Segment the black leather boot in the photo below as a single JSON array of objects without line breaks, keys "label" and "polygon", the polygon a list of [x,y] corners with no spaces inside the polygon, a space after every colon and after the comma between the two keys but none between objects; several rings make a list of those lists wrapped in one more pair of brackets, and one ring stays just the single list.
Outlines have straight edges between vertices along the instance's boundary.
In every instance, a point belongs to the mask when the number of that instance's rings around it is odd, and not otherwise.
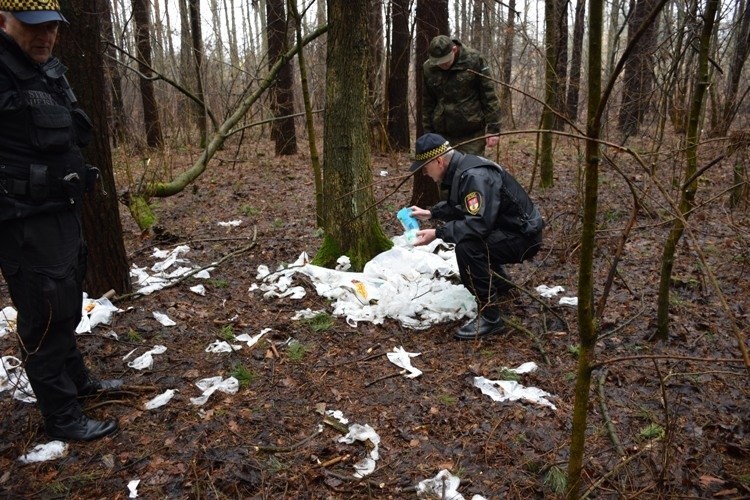
[{"label": "black leather boot", "polygon": [[65,441],[90,441],[98,439],[113,433],[118,429],[117,422],[113,420],[99,421],[91,419],[82,413],[77,416],[52,416],[45,419],[45,431],[48,436],[53,439]]},{"label": "black leather boot", "polygon": [[483,313],[470,321],[457,330],[454,334],[454,338],[458,340],[475,340],[501,331],[504,325],[503,321],[497,314],[491,319],[488,314]]},{"label": "black leather boot", "polygon": [[87,377],[83,384],[78,387],[78,396],[80,397],[91,396],[99,393],[119,390],[123,386],[123,382],[121,379],[101,380],[88,376]]}]

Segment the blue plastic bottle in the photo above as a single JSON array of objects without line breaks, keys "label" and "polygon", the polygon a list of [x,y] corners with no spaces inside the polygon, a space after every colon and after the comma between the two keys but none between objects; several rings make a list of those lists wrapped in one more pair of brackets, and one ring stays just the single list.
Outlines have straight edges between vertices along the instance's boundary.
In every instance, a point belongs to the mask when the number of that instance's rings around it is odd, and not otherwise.
[{"label": "blue plastic bottle", "polygon": [[416,233],[420,228],[418,220],[411,215],[411,209],[408,207],[404,207],[397,212],[397,216],[405,231],[405,237],[409,243],[413,243],[416,239]]}]

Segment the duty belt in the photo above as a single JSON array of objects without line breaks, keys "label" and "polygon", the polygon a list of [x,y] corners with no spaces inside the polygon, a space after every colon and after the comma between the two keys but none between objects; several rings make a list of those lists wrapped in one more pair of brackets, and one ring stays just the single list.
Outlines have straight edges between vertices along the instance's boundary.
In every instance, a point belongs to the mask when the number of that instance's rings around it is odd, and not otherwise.
[{"label": "duty belt", "polygon": [[0,174],[0,195],[24,196],[29,194],[29,182],[25,180],[15,179]]}]

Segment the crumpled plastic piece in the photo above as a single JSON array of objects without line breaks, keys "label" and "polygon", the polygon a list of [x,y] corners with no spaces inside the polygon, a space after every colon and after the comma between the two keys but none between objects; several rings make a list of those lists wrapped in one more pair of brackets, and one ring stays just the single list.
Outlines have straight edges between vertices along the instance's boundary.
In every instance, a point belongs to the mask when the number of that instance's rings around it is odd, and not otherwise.
[{"label": "crumpled plastic piece", "polygon": [[164,326],[175,326],[177,322],[175,322],[166,315],[162,313],[155,311],[153,313],[154,318],[161,324]]},{"label": "crumpled plastic piece", "polygon": [[299,310],[295,312],[291,319],[294,320],[310,319],[313,318],[319,314],[325,313],[325,310],[316,310],[314,311],[309,308],[303,310]]},{"label": "crumpled plastic piece", "polygon": [[236,336],[235,340],[245,342],[247,347],[251,347],[255,345],[260,339],[265,334],[272,330],[271,328],[263,328],[259,334],[252,336],[245,334],[241,334]]},{"label": "crumpled plastic piece", "polygon": [[340,437],[338,441],[343,443],[350,444],[356,440],[361,441],[365,441],[369,440],[373,445],[373,449],[369,451],[369,456],[354,464],[355,472],[353,477],[361,478],[370,474],[375,470],[376,462],[379,458],[379,451],[380,437],[369,424],[362,425],[354,423],[350,425],[347,435]]},{"label": "crumpled plastic piece", "polygon": [[479,388],[483,394],[490,396],[494,401],[512,401],[523,400],[549,407],[556,411],[556,406],[545,398],[554,397],[554,395],[535,387],[526,387],[515,381],[499,380],[490,380],[484,377],[479,376],[474,378],[474,383],[475,387]]},{"label": "crumpled plastic piece", "polygon": [[[152,368],[153,364],[153,354],[160,354],[164,353],[168,349],[162,345],[157,345],[150,350],[146,352],[134,360],[128,363],[129,367],[140,370]],[[127,359],[133,351],[131,351],[122,359]]]},{"label": "crumpled plastic piece", "polygon": [[205,296],[206,290],[204,285],[200,284],[189,288],[191,292],[195,293],[202,296]]},{"label": "crumpled plastic piece", "polygon": [[199,406],[205,404],[211,395],[218,390],[219,391],[229,394],[235,394],[239,388],[239,382],[236,378],[231,376],[223,380],[221,376],[216,376],[200,380],[195,384],[199,389],[203,391],[203,396],[192,398],[190,400],[192,404]]},{"label": "crumpled plastic piece", "polygon": [[93,328],[101,324],[110,325],[114,312],[122,312],[122,310],[115,306],[108,298],[104,297],[96,299],[91,299],[84,293],[82,309],[82,317],[76,329],[76,334],[91,332]]},{"label": "crumpled plastic piece", "polygon": [[[188,259],[180,258],[181,255],[186,253],[190,250],[188,246],[181,245],[169,252],[155,248],[152,257],[159,259],[164,259],[152,266],[151,270],[154,274],[149,274],[145,267],[142,268],[135,265],[131,266],[130,274],[134,284],[134,288],[137,288],[136,293],[143,295],[147,295],[163,288],[169,285],[187,274],[195,271],[195,269],[187,266],[181,266],[169,272],[166,271],[176,263],[189,263]],[[197,278],[206,279],[210,277],[209,271],[213,270],[213,266],[208,268],[200,270],[191,276]]]},{"label": "crumpled plastic piece", "polygon": [[220,222],[216,223],[220,226],[225,227],[235,227],[239,226],[242,222],[242,220],[232,220],[230,221],[224,222]]},{"label": "crumpled plastic piece", "polygon": [[310,277],[318,295],[333,301],[333,315],[345,317],[348,324],[355,328],[360,320],[380,324],[387,318],[396,319],[407,328],[424,329],[436,323],[474,317],[476,313],[476,303],[470,292],[464,286],[451,282],[458,280],[458,270],[454,251],[444,250],[451,247],[438,239],[426,246],[412,247],[405,244],[399,245],[398,238],[393,238],[396,246],[378,255],[368,262],[361,273],[334,270],[312,265],[304,252],[295,264],[270,274],[265,266],[258,267],[258,278],[263,280],[260,286],[252,286],[250,290],[260,289],[265,292],[264,297],[280,296],[292,287],[293,274],[300,273]]},{"label": "crumpled plastic piece", "polygon": [[403,347],[394,347],[392,352],[386,354],[389,361],[392,363],[408,372],[404,376],[407,378],[415,378],[421,375],[422,371],[412,366],[410,358],[418,356],[422,353],[414,353],[405,351]]},{"label": "crumpled plastic piece", "polygon": [[12,356],[5,356],[0,359],[0,392],[13,389],[12,397],[17,400],[28,403],[36,403],[36,398],[23,366],[21,360]]},{"label": "crumpled plastic piece", "polygon": [[45,444],[40,444],[36,446],[29,452],[19,457],[18,460],[25,464],[42,462],[52,460],[66,456],[68,451],[68,444],[61,441],[56,440]]},{"label": "crumpled plastic piece", "polygon": [[129,495],[128,498],[137,498],[138,496],[137,489],[140,482],[140,481],[141,480],[137,479],[136,480],[132,480],[128,483],[127,487],[129,491]]},{"label": "crumpled plastic piece", "polygon": [[144,404],[144,409],[149,410],[155,409],[165,405],[173,398],[177,390],[173,389],[167,389],[165,392],[153,398]]},{"label": "crumpled plastic piece", "polygon": [[0,338],[11,332],[15,330],[16,320],[17,322],[17,311],[12,307],[9,306],[4,308],[0,312]]},{"label": "crumpled plastic piece", "polygon": [[[417,496],[420,498],[427,498],[451,500],[465,500],[463,495],[457,491],[460,484],[460,478],[452,474],[447,470],[443,468],[434,478],[421,481],[416,485]],[[471,500],[487,500],[482,495],[474,495]]]},{"label": "crumpled plastic piece", "polygon": [[561,305],[566,305],[577,306],[578,304],[578,297],[561,297],[559,303]]},{"label": "crumpled plastic piece", "polygon": [[204,352],[217,353],[232,352],[238,350],[243,346],[240,345],[230,344],[226,341],[216,340],[207,346]]},{"label": "crumpled plastic piece", "polygon": [[564,288],[561,286],[548,287],[547,285],[540,285],[536,287],[536,291],[544,298],[550,298],[555,296],[559,293],[564,292]]}]

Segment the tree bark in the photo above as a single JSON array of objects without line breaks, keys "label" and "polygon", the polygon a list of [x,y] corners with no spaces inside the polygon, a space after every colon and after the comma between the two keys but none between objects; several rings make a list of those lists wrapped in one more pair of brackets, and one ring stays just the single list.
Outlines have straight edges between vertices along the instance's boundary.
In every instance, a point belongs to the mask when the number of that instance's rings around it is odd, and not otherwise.
[{"label": "tree bark", "polygon": [[[297,154],[296,128],[294,118],[290,116],[294,114],[293,77],[292,67],[291,63],[285,63],[282,68],[270,91],[271,109],[274,116],[281,119],[273,121],[271,128],[271,136],[274,141],[276,155],[282,156]],[[285,8],[285,0],[267,0],[266,6],[269,68],[287,51],[287,26]]]},{"label": "tree bark", "polygon": [[109,105],[105,88],[105,74],[104,53],[106,48],[101,35],[105,25],[103,18],[108,8],[105,0],[63,0],[63,9],[74,24],[60,39],[57,50],[61,58],[70,69],[67,76],[81,107],[91,118],[95,130],[91,143],[84,151],[86,160],[100,169],[101,178],[93,193],[87,193],[83,207],[84,234],[88,247],[88,270],[83,287],[91,297],[97,298],[112,289],[121,294],[130,292],[131,284],[124,243],[113,171],[107,121]]},{"label": "tree bark", "polygon": [[577,0],[575,14],[570,70],[566,101],[566,116],[573,122],[577,122],[580,88],[580,81],[582,58],[582,49],[585,24],[585,12],[586,0]]},{"label": "tree bark", "polygon": [[329,29],[327,51],[326,106],[324,122],[324,143],[325,155],[323,167],[324,187],[325,239],[314,260],[316,264],[332,267],[341,255],[348,255],[354,270],[360,270],[376,255],[390,247],[391,243],[380,228],[374,203],[367,114],[368,81],[368,36],[369,0],[328,0]]},{"label": "tree bark", "polygon": [[409,6],[410,0],[392,0],[392,31],[388,81],[388,130],[389,142],[392,149],[400,151],[408,151],[410,146],[409,112],[408,103],[409,64],[411,49],[409,23]]},{"label": "tree bark", "polygon": [[677,246],[682,236],[690,213],[694,206],[694,202],[700,176],[695,176],[697,168],[697,153],[701,135],[701,129],[706,92],[710,83],[709,58],[710,43],[719,0],[708,0],[704,14],[702,15],[703,25],[698,41],[699,45],[698,64],[694,75],[695,84],[688,117],[688,124],[686,132],[686,165],[683,179],[690,180],[681,190],[681,196],[678,209],[679,213],[666,240],[662,256],[657,315],[657,329],[655,337],[664,342],[668,340],[669,324],[670,288],[672,272]]},{"label": "tree bark", "polygon": [[143,111],[144,125],[146,132],[147,145],[151,148],[157,148],[163,146],[163,138],[154,88],[154,83],[151,79],[152,53],[150,37],[151,28],[149,6],[147,0],[133,0],[132,6],[136,29],[137,58],[139,70],[145,77],[140,79],[140,87]]},{"label": "tree bark", "polygon": [[[653,82],[653,55],[656,45],[654,41],[658,27],[658,21],[649,24],[645,33],[635,45],[625,67],[622,100],[618,121],[618,128],[624,135],[632,135],[637,133],[650,105]],[[631,14],[628,21],[628,41],[632,39],[657,5],[659,0],[631,0]]]},{"label": "tree bark", "polygon": [[200,135],[200,143],[202,149],[206,147],[208,138],[206,108],[207,104],[205,100],[203,81],[203,66],[204,52],[201,22],[200,0],[188,0],[188,8],[190,24],[191,44],[191,51],[195,65],[195,74],[196,96],[202,104],[195,103],[193,107]]},{"label": "tree bark", "polygon": [[[422,125],[423,63],[428,57],[429,44],[433,37],[440,34],[449,34],[448,0],[417,0],[416,13],[415,65],[416,97],[415,101],[416,113],[416,129],[417,137],[421,136],[424,132]],[[439,188],[432,180],[418,172],[414,177],[411,200],[410,204],[425,207],[433,205],[439,201]]]},{"label": "tree bark", "polygon": [[512,96],[510,86],[512,77],[513,57],[513,52],[515,36],[515,18],[518,13],[515,11],[516,0],[509,0],[508,5],[508,11],[505,30],[502,66],[501,76],[502,86],[500,94],[500,106],[501,118],[503,122],[513,122],[512,101]]}]

